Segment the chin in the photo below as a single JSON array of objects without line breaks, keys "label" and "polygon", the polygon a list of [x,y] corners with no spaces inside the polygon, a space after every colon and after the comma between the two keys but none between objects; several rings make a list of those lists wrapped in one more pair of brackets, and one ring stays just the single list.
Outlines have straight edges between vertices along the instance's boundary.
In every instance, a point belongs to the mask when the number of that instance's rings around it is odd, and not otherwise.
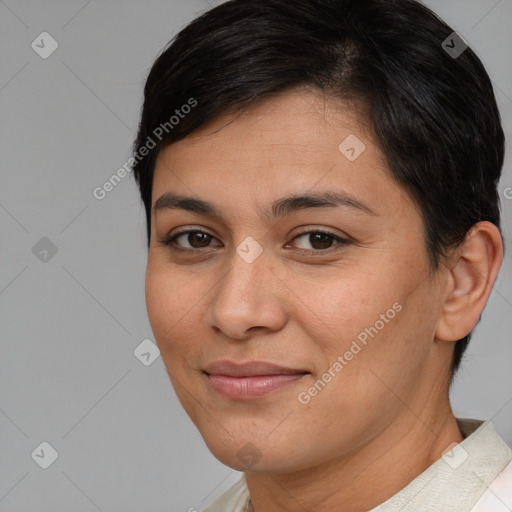
[{"label": "chin", "polygon": [[[286,442],[287,436],[282,436],[280,440],[284,444],[279,444],[277,439],[272,444],[269,437],[262,436],[257,439],[247,434],[230,437],[225,431],[223,437],[203,436],[204,441],[211,452],[221,463],[237,471],[271,472],[276,473],[287,473],[307,468],[315,463],[311,461],[305,461],[308,457],[307,453],[297,453],[297,443]],[[298,455],[299,459],[295,459]]]}]

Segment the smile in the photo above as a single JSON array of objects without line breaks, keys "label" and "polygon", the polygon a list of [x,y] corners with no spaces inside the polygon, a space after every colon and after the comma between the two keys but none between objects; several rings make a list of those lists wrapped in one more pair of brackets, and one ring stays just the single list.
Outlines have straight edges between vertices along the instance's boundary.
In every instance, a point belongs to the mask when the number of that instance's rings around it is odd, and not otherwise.
[{"label": "smile", "polygon": [[213,389],[222,395],[228,398],[239,399],[251,399],[261,397],[276,390],[281,389],[301,379],[308,373],[299,373],[297,374],[288,374],[260,375],[241,377],[236,377],[225,375],[211,375],[207,374],[208,381]]}]

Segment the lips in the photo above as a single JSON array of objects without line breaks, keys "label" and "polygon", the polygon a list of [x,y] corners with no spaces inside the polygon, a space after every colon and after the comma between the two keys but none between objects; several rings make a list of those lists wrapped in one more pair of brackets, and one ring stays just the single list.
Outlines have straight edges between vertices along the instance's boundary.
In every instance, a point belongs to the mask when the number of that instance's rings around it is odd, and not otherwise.
[{"label": "lips", "polygon": [[205,367],[204,371],[212,388],[217,392],[227,398],[242,400],[252,399],[261,397],[271,392],[284,388],[301,379],[310,372],[303,369],[296,369],[260,361],[254,361],[241,364],[236,364],[229,361],[219,361]]},{"label": "lips", "polygon": [[222,360],[206,366],[203,371],[211,375],[224,375],[234,377],[247,377],[254,376],[277,375],[302,374],[309,373],[304,369],[295,369],[284,367],[271,363],[259,361],[252,361],[240,364],[237,364],[227,360]]}]

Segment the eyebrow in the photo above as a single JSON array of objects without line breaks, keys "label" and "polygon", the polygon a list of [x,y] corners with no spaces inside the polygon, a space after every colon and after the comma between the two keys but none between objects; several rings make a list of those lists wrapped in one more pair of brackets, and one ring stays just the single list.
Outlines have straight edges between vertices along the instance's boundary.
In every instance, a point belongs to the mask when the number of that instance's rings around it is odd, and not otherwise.
[{"label": "eyebrow", "polygon": [[[279,199],[273,202],[269,210],[262,212],[263,217],[274,220],[299,211],[311,208],[319,208],[342,207],[354,209],[376,217],[378,214],[366,202],[358,199],[346,193],[339,193],[327,191],[319,193],[307,193],[287,196]],[[227,221],[222,214],[217,210],[213,204],[200,199],[175,194],[167,192],[156,200],[153,209],[155,214],[163,210],[179,209],[207,216],[215,217],[224,222]]]}]

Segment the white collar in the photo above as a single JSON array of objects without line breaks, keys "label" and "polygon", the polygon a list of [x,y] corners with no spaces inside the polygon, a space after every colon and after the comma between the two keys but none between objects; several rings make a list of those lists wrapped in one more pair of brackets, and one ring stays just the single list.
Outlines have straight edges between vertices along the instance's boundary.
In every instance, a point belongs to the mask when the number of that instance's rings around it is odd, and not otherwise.
[{"label": "white collar", "polygon": [[459,427],[465,439],[435,462],[400,491],[389,499],[369,512],[390,512],[411,510],[425,512],[435,512],[447,510],[451,512],[466,512],[472,509],[491,483],[512,459],[512,452],[506,443],[496,432],[491,422],[471,419],[456,419]]},{"label": "white collar", "polygon": [[[491,422],[478,420],[457,418],[457,422],[465,439],[410,482],[407,486],[380,505],[368,512],[437,512],[441,511],[460,512],[469,512],[490,485],[512,459],[512,451],[505,442],[496,432]],[[203,512],[243,512],[249,499],[249,494],[244,474],[241,478],[211,505]]]}]

